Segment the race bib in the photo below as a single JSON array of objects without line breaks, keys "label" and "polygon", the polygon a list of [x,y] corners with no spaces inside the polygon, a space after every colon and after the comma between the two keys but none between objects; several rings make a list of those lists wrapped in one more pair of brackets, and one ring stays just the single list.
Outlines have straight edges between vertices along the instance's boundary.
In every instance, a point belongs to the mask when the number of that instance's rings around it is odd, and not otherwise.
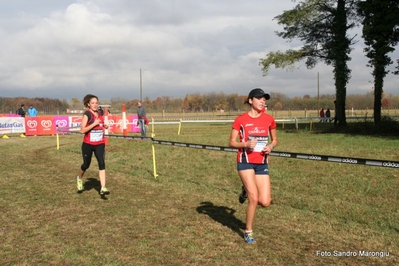
[{"label": "race bib", "polygon": [[251,150],[255,152],[262,152],[264,148],[265,148],[268,143],[268,136],[264,137],[265,136],[249,136],[248,140],[256,139],[257,141],[257,142],[256,146],[252,149]]},{"label": "race bib", "polygon": [[103,130],[92,130],[90,133],[90,141],[93,142],[97,142],[102,140],[103,138]]}]

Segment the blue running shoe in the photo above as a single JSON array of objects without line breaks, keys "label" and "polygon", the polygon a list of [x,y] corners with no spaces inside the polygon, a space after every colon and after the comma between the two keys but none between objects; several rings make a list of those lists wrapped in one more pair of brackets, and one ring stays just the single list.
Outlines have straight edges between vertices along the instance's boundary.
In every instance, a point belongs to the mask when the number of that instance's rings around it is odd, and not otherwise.
[{"label": "blue running shoe", "polygon": [[242,191],[240,195],[239,196],[239,203],[242,204],[244,203],[248,196],[244,186],[242,186]]},{"label": "blue running shoe", "polygon": [[253,238],[253,233],[252,231],[250,232],[245,232],[244,235],[244,239],[246,243],[255,243],[256,241],[254,237]]}]

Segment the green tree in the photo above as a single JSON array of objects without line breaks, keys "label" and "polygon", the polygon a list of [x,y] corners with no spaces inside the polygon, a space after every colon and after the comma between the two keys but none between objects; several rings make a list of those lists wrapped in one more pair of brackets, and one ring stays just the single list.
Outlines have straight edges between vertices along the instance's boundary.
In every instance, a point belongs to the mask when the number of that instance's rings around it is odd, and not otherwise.
[{"label": "green tree", "polygon": [[72,108],[79,108],[84,104],[77,98],[75,97],[71,99],[72,103]]},{"label": "green tree", "polygon": [[182,103],[181,108],[182,111],[186,111],[189,110],[190,106],[189,100],[189,96],[187,95],[186,95]]},{"label": "green tree", "polygon": [[368,65],[373,68],[372,74],[374,77],[374,122],[377,127],[381,122],[381,112],[383,92],[383,85],[385,76],[390,72],[386,67],[393,63],[392,59],[387,55],[395,50],[394,46],[396,46],[399,40],[399,2],[396,0],[367,0],[365,1],[361,1],[358,6],[358,13],[363,18],[362,22],[363,26],[363,37],[367,46],[365,49],[366,55],[369,58]]},{"label": "green tree", "polygon": [[357,0],[306,0],[299,3],[296,7],[291,10],[285,11],[280,15],[276,17],[278,24],[283,25],[284,31],[276,33],[278,36],[288,40],[298,39],[304,44],[300,49],[296,50],[291,49],[284,52],[279,51],[268,53],[266,58],[259,61],[265,76],[267,74],[271,64],[278,68],[285,68],[293,71],[296,62],[306,59],[306,66],[311,69],[320,61],[333,66],[333,70],[336,90],[336,98],[339,111],[339,125],[346,125],[345,108],[346,90],[346,86],[350,78],[350,70],[346,63],[351,59],[349,56],[351,50],[350,46],[354,43],[352,39],[347,36],[348,30],[355,26],[356,12],[354,6]]}]

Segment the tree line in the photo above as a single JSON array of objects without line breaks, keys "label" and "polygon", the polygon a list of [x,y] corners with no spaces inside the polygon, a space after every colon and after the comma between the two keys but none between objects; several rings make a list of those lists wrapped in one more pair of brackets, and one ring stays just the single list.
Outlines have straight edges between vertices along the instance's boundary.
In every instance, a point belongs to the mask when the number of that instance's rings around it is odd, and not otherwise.
[{"label": "tree line", "polygon": [[[304,44],[298,49],[291,49],[284,51],[269,52],[266,57],[259,61],[265,76],[273,64],[277,68],[294,69],[294,64],[303,60],[308,68],[313,68],[317,63],[322,62],[333,67],[336,92],[336,99],[339,112],[339,126],[346,126],[345,108],[347,104],[346,89],[351,77],[351,71],[347,64],[351,59],[350,54],[353,45],[358,42],[356,35],[350,36],[350,30],[360,25],[365,46],[364,51],[369,60],[368,65],[372,70],[372,75],[374,79],[374,122],[377,127],[381,120],[381,109],[383,105],[383,86],[386,75],[390,73],[388,66],[394,63],[389,54],[393,52],[399,41],[399,1],[394,0],[305,0],[299,2],[293,9],[285,11],[275,18],[279,25],[283,26],[283,30],[275,33],[288,41],[299,40]],[[392,74],[399,74],[399,59],[396,59],[398,64]]]},{"label": "tree line", "polygon": [[[248,108],[244,103],[246,99],[247,95],[227,94],[222,92],[202,94],[196,93],[187,95],[183,98],[176,98],[168,96],[162,96],[152,100],[148,97],[144,97],[143,104],[146,108],[147,112],[156,113],[169,112],[167,113],[190,112],[229,112],[244,111]],[[68,109],[83,110],[83,105],[81,101],[76,98],[72,98],[69,102],[65,100],[45,98],[10,98],[0,97],[0,113],[15,113],[18,108],[24,103],[27,109],[31,104],[38,110],[40,115],[47,114],[65,114]],[[329,109],[334,110],[334,105],[335,95],[328,94],[312,97],[310,95],[298,96],[291,98],[284,94],[277,92],[270,92],[271,99],[267,101],[268,109],[277,111],[284,110],[310,110]],[[374,94],[372,92],[364,94],[353,94],[346,97],[346,104],[345,109],[365,110],[374,108]],[[136,113],[138,99],[129,100],[122,98],[112,98],[109,100],[101,101],[100,104],[107,104],[111,105],[111,113],[120,113],[124,103],[129,113]],[[399,95],[384,94],[380,107],[387,109],[399,109]]]},{"label": "tree line", "polygon": [[38,97],[34,98],[16,97],[15,98],[5,97],[0,97],[0,113],[7,114],[11,113],[15,114],[20,106],[25,104],[25,110],[27,110],[31,104],[38,110],[40,114],[50,114],[65,113],[67,108],[71,105],[65,100],[56,99],[48,98],[42,98]]}]

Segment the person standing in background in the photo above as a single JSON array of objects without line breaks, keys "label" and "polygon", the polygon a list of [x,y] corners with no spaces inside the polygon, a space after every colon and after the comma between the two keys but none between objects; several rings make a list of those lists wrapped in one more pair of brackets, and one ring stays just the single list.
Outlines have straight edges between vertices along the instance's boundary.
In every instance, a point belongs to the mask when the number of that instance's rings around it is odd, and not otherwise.
[{"label": "person standing in background", "polygon": [[144,137],[146,136],[146,110],[144,106],[141,105],[143,104],[139,101],[137,104],[138,108],[137,107],[138,125],[140,128],[141,136]]},{"label": "person standing in background", "polygon": [[319,113],[320,119],[319,123],[320,122],[324,122],[325,120],[324,116],[325,117],[324,109],[322,108]]},{"label": "person standing in background", "polygon": [[24,106],[26,105],[22,104],[21,103],[21,107],[17,110],[17,114],[21,116],[21,117],[25,117],[26,114]]},{"label": "person standing in background", "polygon": [[103,116],[104,115],[104,111],[101,106],[99,106],[98,113],[102,115]]},{"label": "person standing in background", "polygon": [[330,109],[328,108],[325,114],[326,116],[326,123],[328,119],[329,122],[331,122],[331,118],[330,120],[331,114]]},{"label": "person standing in background", "polygon": [[34,105],[30,105],[29,110],[28,108],[28,113],[29,117],[36,117],[37,115],[37,110],[32,106]]}]

